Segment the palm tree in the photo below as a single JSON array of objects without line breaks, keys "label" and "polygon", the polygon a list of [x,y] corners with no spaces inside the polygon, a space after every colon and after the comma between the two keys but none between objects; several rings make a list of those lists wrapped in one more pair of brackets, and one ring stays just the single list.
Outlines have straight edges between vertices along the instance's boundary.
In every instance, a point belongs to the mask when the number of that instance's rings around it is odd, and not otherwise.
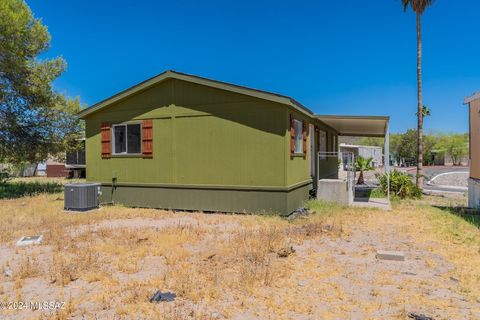
[{"label": "palm tree", "polygon": [[365,171],[369,171],[373,169],[371,165],[373,158],[365,158],[360,156],[356,159],[355,164],[355,170],[360,171],[360,172],[357,184],[361,185],[365,184],[364,177],[364,173]]},{"label": "palm tree", "polygon": [[[431,112],[429,107],[425,105],[424,105],[422,109],[422,115],[424,120],[426,118],[424,117],[431,116]],[[416,114],[418,117],[418,112]]]},{"label": "palm tree", "polygon": [[417,113],[418,119],[418,141],[417,164],[417,172],[416,183],[419,188],[423,188],[423,117],[424,115],[422,97],[422,48],[421,25],[421,17],[426,9],[433,4],[435,0],[401,0],[405,12],[409,5],[416,14],[417,38],[417,77],[418,99],[418,109]]}]

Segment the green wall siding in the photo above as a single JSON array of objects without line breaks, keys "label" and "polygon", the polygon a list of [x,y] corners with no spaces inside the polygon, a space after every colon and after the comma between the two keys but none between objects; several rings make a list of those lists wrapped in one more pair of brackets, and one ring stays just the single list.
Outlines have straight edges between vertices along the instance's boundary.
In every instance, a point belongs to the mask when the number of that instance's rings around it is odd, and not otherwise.
[{"label": "green wall siding", "polygon": [[[283,120],[286,109],[282,105],[225,91],[192,84],[177,80],[169,80],[165,82],[89,116],[86,120],[87,181],[110,182],[115,175],[117,182],[219,185],[285,186],[284,158],[284,140],[286,128]],[[154,131],[154,159],[144,159],[140,157],[113,157],[110,159],[101,159],[100,150],[100,126],[102,122],[118,123],[143,119],[153,119]]]},{"label": "green wall siding", "polygon": [[[288,215],[302,204],[304,199],[299,199],[298,195],[294,194],[292,198],[288,195],[292,192],[282,191],[238,190],[232,190],[189,188],[156,187],[140,186],[117,186],[112,196],[112,190],[111,186],[103,186],[101,200],[103,203],[113,201],[116,203],[134,207],[140,207],[159,208],[181,210],[195,210],[219,212],[248,213],[275,213],[284,215]],[[293,204],[294,208],[290,210]]]},{"label": "green wall siding", "polygon": [[[227,91],[175,79],[169,79],[86,117],[86,136],[87,180],[104,183],[102,201],[114,201],[131,206],[213,211],[240,212],[276,212],[287,215],[303,204],[314,184],[310,171],[311,160],[310,140],[317,137],[308,135],[306,160],[301,157],[290,158],[290,113],[294,114],[297,118],[314,124],[329,132],[329,141],[334,132],[318,121],[309,118],[285,105]],[[102,122],[115,123],[153,119],[153,159],[131,156],[113,156],[109,159],[101,159],[100,128]],[[337,174],[337,159],[330,158],[320,162],[320,178],[333,177]],[[117,185],[113,194],[110,185],[115,176]],[[315,140],[315,154],[319,151]]]}]

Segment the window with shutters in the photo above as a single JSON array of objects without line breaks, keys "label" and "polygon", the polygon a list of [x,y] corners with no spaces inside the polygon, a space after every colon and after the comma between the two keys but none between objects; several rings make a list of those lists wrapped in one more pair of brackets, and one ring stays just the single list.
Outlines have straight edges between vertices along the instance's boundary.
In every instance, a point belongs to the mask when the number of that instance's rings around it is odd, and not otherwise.
[{"label": "window with shutters", "polygon": [[293,120],[294,130],[294,154],[303,156],[303,134],[304,130],[302,121],[295,119]]},{"label": "window with shutters", "polygon": [[141,153],[141,145],[142,141],[141,134],[141,124],[136,123],[134,124],[118,124],[112,126],[112,137],[113,155],[120,155],[125,154],[140,155]]}]

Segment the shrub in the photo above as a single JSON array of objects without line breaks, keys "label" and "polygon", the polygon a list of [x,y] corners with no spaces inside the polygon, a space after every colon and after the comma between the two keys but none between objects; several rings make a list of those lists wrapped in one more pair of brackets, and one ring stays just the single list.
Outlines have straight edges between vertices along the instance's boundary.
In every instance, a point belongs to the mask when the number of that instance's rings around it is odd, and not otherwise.
[{"label": "shrub", "polygon": [[11,176],[10,172],[6,169],[0,169],[0,185],[6,184],[9,179],[10,181]]},{"label": "shrub", "polygon": [[384,190],[380,187],[378,188],[376,188],[371,191],[369,197],[372,198],[386,198],[387,196]]},{"label": "shrub", "polygon": [[63,189],[63,185],[58,183],[52,182],[43,183],[37,182],[7,182],[9,183],[0,184],[0,199],[8,199],[19,198],[25,196],[33,196],[44,193],[60,193]]},{"label": "shrub", "polygon": [[[394,170],[390,172],[390,191],[392,195],[402,198],[400,199],[411,198],[422,198],[422,192],[414,183],[411,176],[401,171]],[[388,192],[387,173],[383,174],[377,174],[377,178],[379,179],[381,188],[386,194]]]}]

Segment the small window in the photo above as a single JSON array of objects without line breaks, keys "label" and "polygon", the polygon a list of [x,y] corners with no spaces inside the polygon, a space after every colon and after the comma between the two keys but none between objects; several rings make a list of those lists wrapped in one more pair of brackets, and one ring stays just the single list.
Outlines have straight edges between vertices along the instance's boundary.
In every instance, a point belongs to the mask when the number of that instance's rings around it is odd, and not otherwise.
[{"label": "small window", "polygon": [[294,120],[294,153],[297,154],[302,154],[303,156],[303,122],[299,120],[295,119]]},{"label": "small window", "polygon": [[141,125],[139,124],[134,124],[130,125],[127,125],[127,153],[136,154],[142,153],[141,152]]},{"label": "small window", "polygon": [[120,125],[113,125],[113,138],[114,154],[141,154],[141,124],[124,124]]},{"label": "small window", "polygon": [[114,152],[115,154],[119,154],[126,153],[126,126],[123,125],[113,126],[114,134]]}]

